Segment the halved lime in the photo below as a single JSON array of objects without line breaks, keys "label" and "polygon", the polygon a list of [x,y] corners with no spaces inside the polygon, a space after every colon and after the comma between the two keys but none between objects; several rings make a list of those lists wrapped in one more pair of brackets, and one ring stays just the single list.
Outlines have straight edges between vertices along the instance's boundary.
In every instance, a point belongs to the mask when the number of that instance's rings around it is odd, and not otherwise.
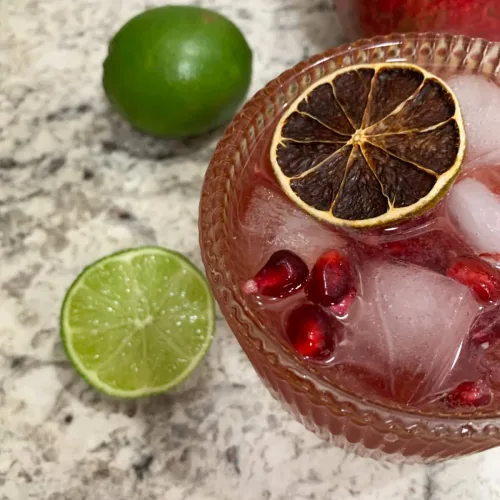
[{"label": "halved lime", "polygon": [[190,374],[208,350],[214,335],[215,312],[213,299],[204,276],[191,262],[177,252],[155,247],[141,247],[112,254],[88,266],[76,279],[66,294],[61,311],[61,335],[68,357],[81,376],[95,388],[109,395],[128,398],[145,396],[164,392],[178,384]]}]

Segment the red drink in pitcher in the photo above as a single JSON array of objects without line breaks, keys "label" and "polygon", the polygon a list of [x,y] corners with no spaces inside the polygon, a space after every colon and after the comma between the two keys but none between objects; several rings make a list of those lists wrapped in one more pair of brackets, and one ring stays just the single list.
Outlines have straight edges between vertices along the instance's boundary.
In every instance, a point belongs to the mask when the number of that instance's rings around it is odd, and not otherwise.
[{"label": "red drink in pitcher", "polygon": [[497,41],[500,33],[500,6],[496,0],[333,0],[338,15],[346,36],[349,40],[392,33],[425,32],[434,32],[466,35],[472,37],[482,37]]}]

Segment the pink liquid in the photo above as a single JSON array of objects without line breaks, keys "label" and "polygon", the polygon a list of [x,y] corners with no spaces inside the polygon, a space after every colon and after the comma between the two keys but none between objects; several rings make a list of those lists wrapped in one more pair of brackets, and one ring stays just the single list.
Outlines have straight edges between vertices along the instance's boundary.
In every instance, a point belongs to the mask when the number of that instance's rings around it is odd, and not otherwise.
[{"label": "pink liquid", "polygon": [[[451,258],[474,256],[474,251],[448,213],[446,197],[436,208],[420,217],[393,228],[368,232],[342,230],[323,224],[300,212],[282,192],[274,177],[268,156],[273,126],[261,135],[235,187],[237,203],[232,206],[231,231],[234,239],[232,249],[239,266],[234,272],[238,282],[242,283],[253,276],[264,264],[273,252],[280,249],[289,249],[299,254],[311,268],[320,253],[335,248],[342,248],[357,270],[359,281],[363,280],[364,270],[381,262],[402,266],[411,265],[444,275]],[[317,376],[361,398],[388,406],[410,406],[417,409],[445,412],[457,412],[443,403],[443,395],[464,381],[486,380],[493,393],[493,401],[488,409],[500,408],[500,373],[496,384],[491,368],[494,350],[487,350],[488,345],[469,342],[470,333],[466,331],[459,343],[446,353],[447,371],[435,376],[426,369],[395,362],[388,367],[376,360],[377,352],[367,352],[366,336],[354,333],[364,311],[371,306],[365,302],[362,288],[355,305],[347,316],[339,319],[345,328],[345,339],[329,361],[308,361],[308,369]],[[305,294],[300,292],[289,298],[277,300],[251,296],[247,303],[284,349],[291,350],[284,326],[286,317],[293,307],[306,302]],[[285,237],[281,240],[274,235],[283,228],[268,227],[275,214],[266,212],[266,207],[273,208],[276,202],[293,216],[285,219],[285,224],[290,223],[290,234],[300,239],[298,248],[290,248]],[[467,177],[477,179],[495,194],[500,194],[500,166],[491,165],[463,172],[457,182]],[[495,310],[493,306],[484,306],[479,303],[471,307],[471,316],[467,330],[471,331],[478,317],[487,312]],[[255,194],[263,191],[272,203],[262,199],[257,219],[250,231],[247,221],[255,207]],[[308,245],[308,234],[322,236]],[[438,355],[433,362],[437,366],[441,361]],[[259,219],[263,230],[258,231]],[[384,335],[377,331],[374,335]]]}]

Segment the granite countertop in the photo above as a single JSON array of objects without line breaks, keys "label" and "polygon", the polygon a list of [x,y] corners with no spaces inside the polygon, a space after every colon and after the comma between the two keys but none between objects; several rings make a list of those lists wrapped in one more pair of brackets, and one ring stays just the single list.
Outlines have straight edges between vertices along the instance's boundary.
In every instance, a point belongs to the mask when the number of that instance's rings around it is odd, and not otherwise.
[{"label": "granite countertop", "polygon": [[[161,2],[149,0],[78,0],[18,0],[0,5],[0,499],[94,500],[103,499],[288,500],[319,499],[500,500],[500,449],[436,466],[399,466],[356,457],[322,442],[289,417],[267,393],[220,316],[214,346],[194,377],[174,394],[143,401],[122,402],[105,399],[80,380],[66,360],[58,337],[58,311],[65,291],[82,266],[112,251],[135,245],[156,244],[182,251],[201,266],[197,240],[197,207],[202,178],[220,132],[201,139],[178,142],[152,140],[133,131],[107,108],[100,86],[101,66],[110,36],[132,15]],[[217,9],[237,22],[247,36],[255,54],[253,92],[284,69],[311,54],[339,43],[342,39],[330,0],[208,0],[194,3]]]}]

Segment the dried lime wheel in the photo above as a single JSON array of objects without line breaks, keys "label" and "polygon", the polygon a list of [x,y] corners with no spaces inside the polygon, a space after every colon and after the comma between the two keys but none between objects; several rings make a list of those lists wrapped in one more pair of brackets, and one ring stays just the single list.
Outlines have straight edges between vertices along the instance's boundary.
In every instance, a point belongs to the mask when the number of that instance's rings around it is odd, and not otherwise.
[{"label": "dried lime wheel", "polygon": [[393,224],[418,214],[435,205],[446,193],[460,170],[465,150],[465,134],[461,111],[456,97],[451,89],[438,77],[415,65],[402,63],[360,64],[340,69],[313,84],[289,107],[280,120],[275,131],[271,148],[271,162],[281,187],[294,202],[311,215],[333,224],[358,228],[368,228]]}]

